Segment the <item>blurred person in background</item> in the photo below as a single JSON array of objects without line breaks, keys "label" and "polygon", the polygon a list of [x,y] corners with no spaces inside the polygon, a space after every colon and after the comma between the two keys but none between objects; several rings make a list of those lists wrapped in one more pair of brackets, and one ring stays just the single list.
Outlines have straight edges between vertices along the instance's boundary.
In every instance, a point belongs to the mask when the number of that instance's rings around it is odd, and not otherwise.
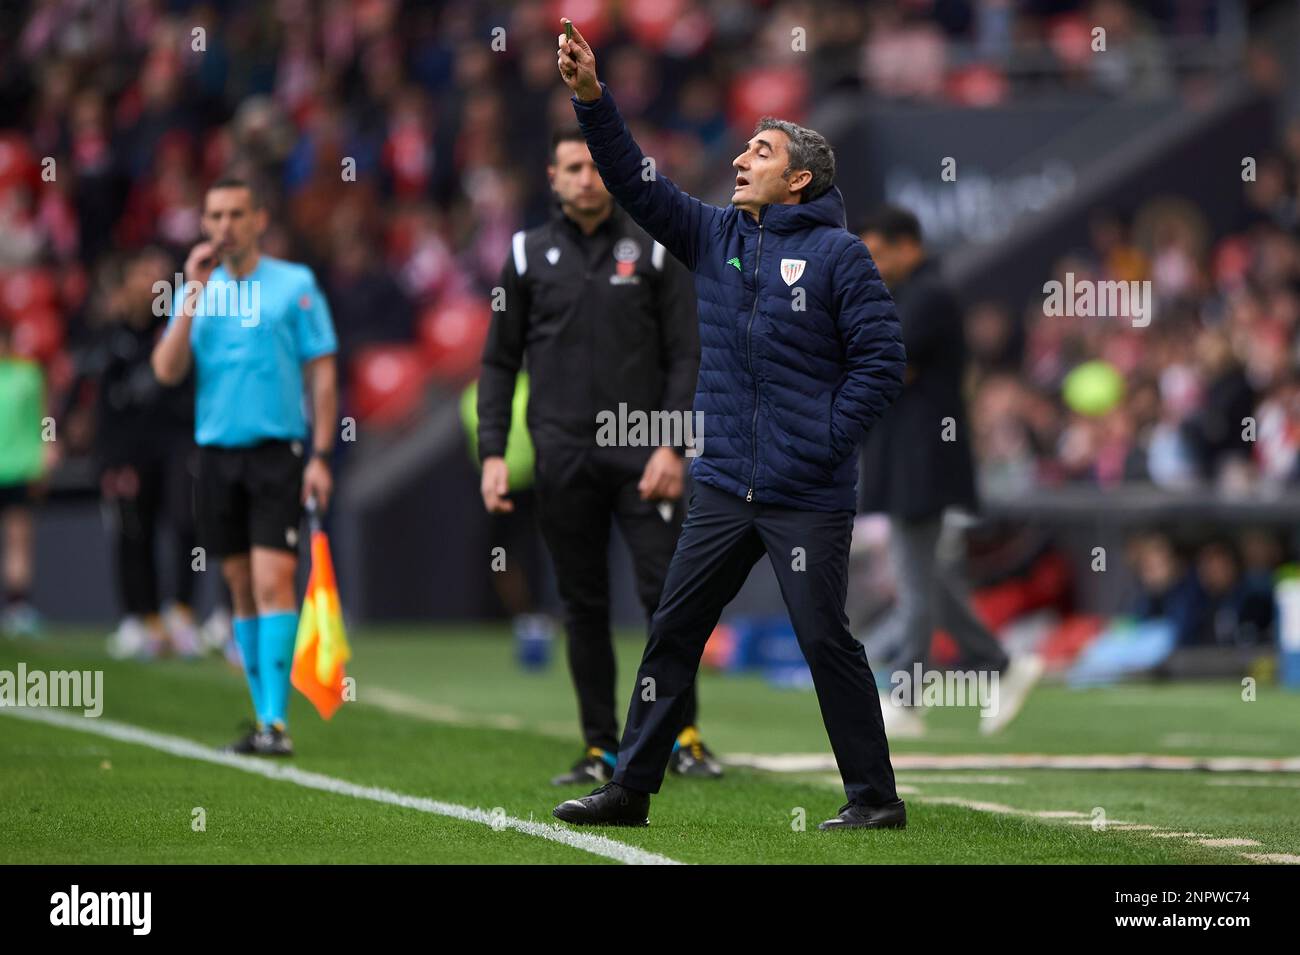
[{"label": "blurred person in background", "polygon": [[[196,520],[207,559],[218,559],[232,598],[234,634],[243,659],[256,721],[227,751],[281,757],[294,754],[288,728],[290,673],[298,626],[296,579],[302,506],[310,500],[325,512],[333,489],[330,460],[338,427],[336,355],[337,343],[328,306],[309,267],[265,255],[260,243],[270,221],[264,202],[251,181],[224,176],[209,186],[204,200],[203,231],[207,238],[192,249],[183,269],[184,288],[175,289],[171,318],[152,353],[152,368],[162,384],[175,387],[195,368],[195,440],[199,447],[196,487]],[[304,411],[305,394],[310,396],[311,422]]]},{"label": "blurred person in background", "polygon": [[34,569],[33,503],[41,490],[40,483],[57,461],[55,441],[45,439],[46,396],[44,375],[39,364],[15,354],[12,349],[12,329],[0,319],[0,549],[4,557],[0,570],[0,632],[11,637],[35,637],[40,635],[40,619],[31,601]]},{"label": "blurred person in background", "polygon": [[1014,321],[1005,306],[1000,302],[986,301],[978,304],[967,312],[965,322],[965,334],[968,342],[971,368],[977,383],[988,375],[1001,372],[1015,372],[1020,368],[1024,355],[1024,330],[1022,325]]},{"label": "blurred person in background", "polygon": [[1248,459],[1250,454],[1251,443],[1242,439],[1247,417],[1253,416],[1256,396],[1239,361],[1235,357],[1229,335],[1221,328],[1202,329],[1196,340],[1195,355],[1204,396],[1200,408],[1186,423],[1186,434],[1191,448],[1196,457],[1201,477],[1215,481],[1232,459]]},{"label": "blurred person in background", "polygon": [[[598,415],[625,407],[631,412],[666,411],[689,417],[700,358],[693,285],[689,273],[612,202],[579,129],[572,127],[555,133],[548,171],[555,199],[550,223],[515,235],[501,276],[505,307],[495,313],[484,351],[478,398],[483,503],[491,514],[513,511],[505,453],[517,376],[526,361],[530,379],[528,423],[536,454],[535,501],[541,530],[554,564],[565,612],[569,666],[576,691],[585,752],[571,770],[552,779],[555,786],[608,782],[618,759],[619,736],[615,707],[616,673],[610,619],[608,552],[611,521],[617,522],[633,558],[639,596],[648,618],[655,613],[681,525],[685,467],[682,447],[601,447],[597,439]],[[695,687],[691,686],[676,737],[671,766],[681,776],[718,777],[722,769],[699,736]]]},{"label": "blurred person in background", "polygon": [[1196,575],[1207,602],[1204,618],[1194,637],[1196,643],[1221,647],[1251,646],[1269,643],[1271,635],[1274,613],[1274,599],[1271,583],[1243,573],[1242,559],[1234,542],[1224,537],[1207,542],[1198,549],[1196,557]]},{"label": "blurred person in background", "polygon": [[1132,615],[1139,622],[1164,621],[1172,628],[1175,645],[1188,646],[1198,643],[1208,604],[1208,600],[1194,570],[1189,568],[1167,535],[1156,530],[1140,533],[1129,545],[1128,552],[1139,588],[1139,594],[1131,608]]},{"label": "blurred person in background", "polygon": [[[898,590],[895,608],[867,644],[890,661],[879,670],[883,674],[927,664],[934,627],[942,627],[964,651],[964,665],[999,673],[997,714],[981,721],[982,732],[996,732],[1011,723],[1042,671],[1042,661],[1033,655],[1012,659],[972,610],[961,566],[965,540],[952,512],[976,509],[976,489],[968,423],[962,390],[967,358],[960,304],[942,281],[939,264],[925,249],[918,220],[910,211],[893,206],[879,209],[859,231],[897,305],[907,359],[902,395],[866,435],[859,509],[890,516],[890,546]],[[923,734],[922,706],[896,707],[883,688],[881,701],[888,731],[903,737]]]},{"label": "blurred person in background", "polygon": [[[106,520],[114,543],[118,596],[124,616],[109,641],[109,653],[117,658],[174,654],[190,658],[203,652],[193,614],[194,575],[192,565],[195,538],[192,509],[195,450],[193,442],[193,383],[190,375],[174,388],[160,385],[151,368],[151,351],[166,321],[167,298],[160,301],[153,283],[169,280],[175,268],[170,254],[152,247],[127,260],[120,284],[110,292],[107,311],[91,345],[78,356],[78,380],[94,380],[98,390],[95,411],[95,448]],[[155,551],[162,525],[167,525],[173,544],[173,599],[164,612],[160,598],[161,581]]]}]

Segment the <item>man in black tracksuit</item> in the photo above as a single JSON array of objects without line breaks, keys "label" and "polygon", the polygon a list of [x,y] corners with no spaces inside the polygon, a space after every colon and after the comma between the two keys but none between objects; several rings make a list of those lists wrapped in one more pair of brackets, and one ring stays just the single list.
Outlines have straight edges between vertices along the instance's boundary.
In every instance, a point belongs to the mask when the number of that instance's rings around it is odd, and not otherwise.
[{"label": "man in black tracksuit", "polygon": [[[194,542],[193,489],[197,454],[193,440],[194,388],[192,375],[175,387],[162,386],[151,371],[151,353],[166,318],[157,316],[154,282],[172,272],[170,256],[158,249],[146,249],[126,263],[121,285],[110,297],[105,322],[98,327],[92,340],[77,353],[77,376],[69,392],[69,407],[87,383],[96,384],[95,456],[100,470],[100,485],[115,544],[117,588],[125,617],[108,643],[113,656],[156,655],[169,651],[185,657],[201,653],[191,607],[195,576],[191,565]],[[163,617],[160,597],[161,577],[155,556],[156,536],[164,523],[174,537],[173,605]]]},{"label": "man in black tracksuit", "polygon": [[[661,433],[659,447],[637,440],[629,429],[620,442],[617,427],[602,431],[600,424],[656,411],[689,416],[700,358],[693,289],[689,273],[612,203],[577,127],[555,135],[550,175],[557,202],[550,223],[515,235],[503,272],[504,308],[496,313],[485,348],[478,394],[479,437],[485,507],[491,512],[511,511],[504,457],[516,377],[525,358],[530,379],[528,423],[536,457],[535,493],[540,527],[553,561],[565,609],[569,663],[578,698],[585,753],[572,770],[552,780],[559,785],[607,781],[617,761],[618,737],[607,559],[611,519],[616,520],[632,554],[639,596],[648,616],[654,612],[680,527],[685,447],[665,444],[674,435]],[[673,769],[683,775],[713,777],[722,771],[698,736],[693,682],[674,733]]]},{"label": "man in black tracksuit", "polygon": [[905,354],[892,300],[864,245],[845,229],[843,197],[834,185],[834,154],[823,136],[796,124],[766,116],[733,164],[737,175],[730,205],[722,209],[690,197],[659,172],[628,131],[607,88],[598,81],[591,49],[575,28],[571,38],[559,35],[558,65],[599,173],[622,208],[696,275],[702,358],[694,410],[704,426],[701,453],[692,461],[693,493],[638,675],[613,780],[590,795],[556,806],[555,817],[577,824],[644,825],[671,754],[672,734],[710,633],[760,557],[768,556],[812,678],[849,803],[822,829],[904,827],[906,806],[898,799],[874,678],[862,647],[848,631],[844,607],[856,492],[856,447],[902,389]]}]

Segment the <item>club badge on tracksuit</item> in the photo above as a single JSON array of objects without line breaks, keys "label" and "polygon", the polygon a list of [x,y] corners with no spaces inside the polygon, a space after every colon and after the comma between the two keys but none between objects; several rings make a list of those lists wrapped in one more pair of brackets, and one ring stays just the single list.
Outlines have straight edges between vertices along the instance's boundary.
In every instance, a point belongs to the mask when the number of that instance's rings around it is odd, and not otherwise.
[{"label": "club badge on tracksuit", "polygon": [[639,244],[633,239],[625,237],[618,240],[614,245],[613,254],[616,265],[616,273],[610,276],[610,285],[640,284],[640,277],[635,274],[636,265],[641,253]]}]

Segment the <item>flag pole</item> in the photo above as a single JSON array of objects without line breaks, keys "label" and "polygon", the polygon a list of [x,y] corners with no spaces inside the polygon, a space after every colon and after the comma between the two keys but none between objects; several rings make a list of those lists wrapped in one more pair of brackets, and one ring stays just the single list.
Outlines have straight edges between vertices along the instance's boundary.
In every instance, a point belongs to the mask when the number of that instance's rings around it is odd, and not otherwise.
[{"label": "flag pole", "polygon": [[321,517],[314,493],[308,497],[305,507],[309,523],[309,531],[313,534],[320,531],[322,527]]}]

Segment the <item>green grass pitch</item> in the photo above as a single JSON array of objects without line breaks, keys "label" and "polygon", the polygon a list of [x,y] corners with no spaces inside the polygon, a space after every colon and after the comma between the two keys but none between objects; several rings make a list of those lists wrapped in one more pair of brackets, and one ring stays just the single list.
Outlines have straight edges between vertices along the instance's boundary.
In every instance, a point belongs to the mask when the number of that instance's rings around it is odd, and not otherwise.
[{"label": "green grass pitch", "polygon": [[[898,770],[898,780],[910,814],[906,831],[821,833],[815,827],[844,801],[834,772],[786,773],[731,767],[722,781],[669,780],[653,803],[649,829],[574,830],[606,836],[619,845],[685,863],[1238,863],[1300,860],[1300,773],[1026,769]],[[523,831],[319,789],[86,731],[0,712],[0,863],[611,863],[619,858]],[[296,692],[290,725],[298,750],[291,767],[351,784],[552,826],[551,807],[574,792],[552,788],[547,780],[579,756],[575,705],[560,647],[546,672],[520,671],[505,629],[470,627],[370,629],[352,634],[358,699],[325,724]],[[1009,731],[991,740],[979,735],[973,709],[932,711],[926,739],[893,742],[895,754],[1129,754],[1284,757],[1300,755],[1300,695],[1262,685],[1254,702],[1244,702],[1235,682],[1082,690],[1044,684]],[[102,721],[78,718],[74,723],[126,725],[216,748],[228,742],[249,710],[242,676],[220,661],[112,662],[96,636],[63,632],[39,642],[0,642],[0,669],[103,669],[105,702]],[[702,674],[700,727],[718,754],[826,753],[827,745],[813,694],[769,687],[760,678]],[[632,632],[619,637],[620,701],[629,697],[641,644]],[[200,807],[206,820],[203,832],[191,825]]]}]

